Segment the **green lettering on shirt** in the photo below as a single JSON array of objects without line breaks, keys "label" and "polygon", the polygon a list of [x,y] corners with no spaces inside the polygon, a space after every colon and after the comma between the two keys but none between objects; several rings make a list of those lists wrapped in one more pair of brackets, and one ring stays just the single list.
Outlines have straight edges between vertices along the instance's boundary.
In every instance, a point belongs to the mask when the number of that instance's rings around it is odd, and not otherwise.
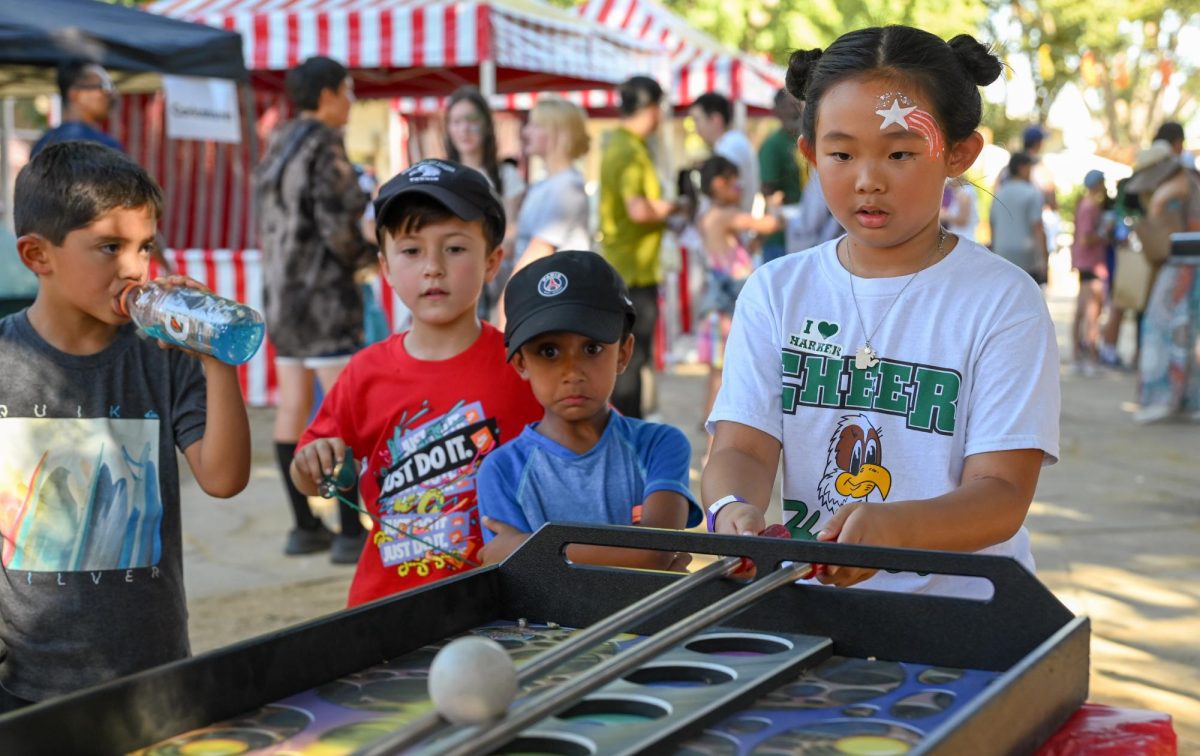
[{"label": "green lettering on shirt", "polygon": [[848,357],[835,357],[787,349],[782,352],[782,408],[784,413],[793,414],[801,406],[877,412],[905,416],[907,428],[951,436],[956,428],[957,407],[961,386],[961,375],[954,370],[882,358],[876,366],[868,370],[857,370]]},{"label": "green lettering on shirt", "polygon": [[840,407],[839,387],[842,370],[842,360],[829,359],[819,355],[805,354],[803,358],[803,380],[799,402],[807,406]]},{"label": "green lettering on shirt", "polygon": [[944,435],[950,435],[954,433],[956,409],[961,380],[957,373],[918,365],[915,371],[914,380],[916,390],[908,416],[908,424],[910,428],[935,432]]},{"label": "green lettering on shirt", "polygon": [[910,364],[882,361],[878,367],[880,375],[879,384],[874,407],[887,413],[904,414],[908,408],[908,398],[904,391],[904,386],[911,380],[913,368]]},{"label": "green lettering on shirt", "polygon": [[816,537],[815,529],[820,515],[819,511],[811,510],[805,502],[797,500],[784,499],[782,503],[784,512],[797,512],[794,516],[787,520],[785,524],[793,539],[815,541]]}]

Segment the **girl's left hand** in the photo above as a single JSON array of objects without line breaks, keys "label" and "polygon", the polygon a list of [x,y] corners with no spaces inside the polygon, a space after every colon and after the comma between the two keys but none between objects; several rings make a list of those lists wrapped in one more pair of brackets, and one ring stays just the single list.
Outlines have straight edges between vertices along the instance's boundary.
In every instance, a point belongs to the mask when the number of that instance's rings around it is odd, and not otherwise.
[{"label": "girl's left hand", "polygon": [[[863,502],[851,502],[842,507],[817,535],[817,541],[836,542],[841,544],[903,547],[901,520],[903,510],[898,508],[896,504],[870,504]],[[873,576],[879,570],[871,568],[842,566],[827,563],[823,572],[815,576],[822,584],[846,587],[859,583]]]}]

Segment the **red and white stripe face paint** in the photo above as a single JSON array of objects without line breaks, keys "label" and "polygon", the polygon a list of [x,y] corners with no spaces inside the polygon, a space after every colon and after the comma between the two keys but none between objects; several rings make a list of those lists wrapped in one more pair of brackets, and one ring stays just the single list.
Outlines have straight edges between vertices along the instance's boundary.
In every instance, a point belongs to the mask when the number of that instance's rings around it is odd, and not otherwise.
[{"label": "red and white stripe face paint", "polygon": [[927,141],[930,157],[939,158],[944,154],[944,141],[941,128],[930,113],[922,109],[903,93],[893,92],[879,96],[876,112],[882,119],[880,130],[885,130],[893,124],[901,126],[906,130],[915,131]]}]

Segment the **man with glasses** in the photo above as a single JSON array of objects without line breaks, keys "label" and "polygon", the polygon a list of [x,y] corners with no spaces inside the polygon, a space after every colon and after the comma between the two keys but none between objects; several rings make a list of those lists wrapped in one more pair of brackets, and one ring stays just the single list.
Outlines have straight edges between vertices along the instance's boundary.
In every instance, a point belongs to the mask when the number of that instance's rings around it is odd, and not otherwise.
[{"label": "man with glasses", "polygon": [[114,85],[107,71],[99,64],[74,61],[59,66],[57,78],[63,106],[63,117],[60,125],[47,131],[32,148],[31,158],[47,146],[65,141],[80,140],[97,142],[121,151],[123,147],[116,139],[102,130],[102,125],[108,118],[116,94]]}]

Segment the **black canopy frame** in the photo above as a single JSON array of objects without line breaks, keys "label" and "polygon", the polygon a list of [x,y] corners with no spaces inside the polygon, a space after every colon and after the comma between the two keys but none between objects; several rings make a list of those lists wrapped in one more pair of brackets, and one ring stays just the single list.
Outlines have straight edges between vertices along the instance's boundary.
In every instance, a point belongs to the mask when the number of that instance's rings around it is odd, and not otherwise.
[{"label": "black canopy frame", "polygon": [[53,67],[64,61],[77,60],[97,63],[117,73],[118,82],[130,80],[125,74],[158,73],[245,81],[247,76],[239,33],[157,15],[137,9],[93,0],[38,0],[0,3],[0,92],[11,93],[15,90],[53,92]]}]

